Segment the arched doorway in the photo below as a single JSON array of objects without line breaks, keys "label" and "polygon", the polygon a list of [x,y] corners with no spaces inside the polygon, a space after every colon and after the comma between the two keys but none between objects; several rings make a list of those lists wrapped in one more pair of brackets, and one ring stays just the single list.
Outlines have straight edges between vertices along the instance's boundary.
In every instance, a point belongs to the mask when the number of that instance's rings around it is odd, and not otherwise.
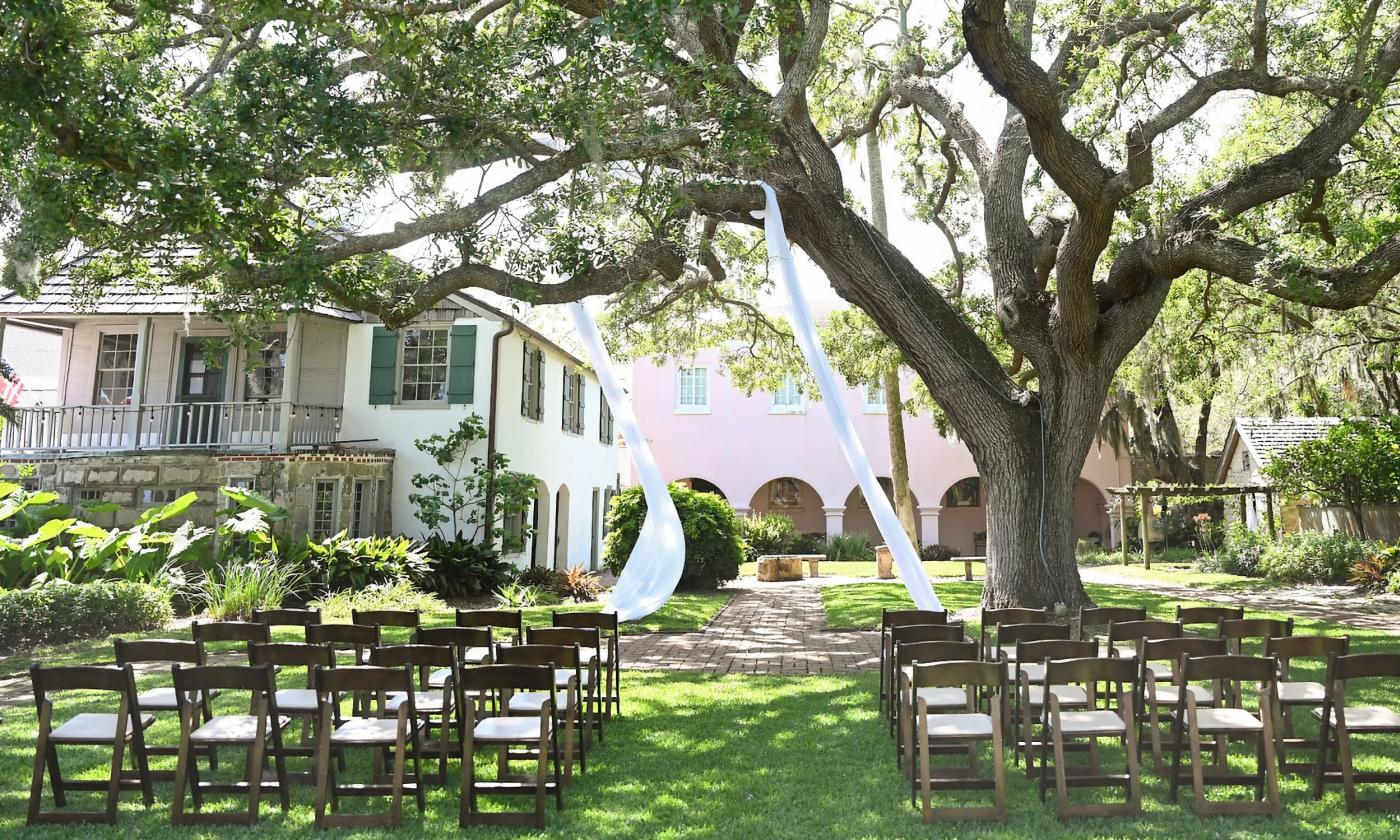
[{"label": "arched doorway", "polygon": [[1076,540],[1089,540],[1107,548],[1110,541],[1110,524],[1107,508],[1108,502],[1100,490],[1091,482],[1081,477],[1077,480],[1075,494],[1073,520],[1073,532]]},{"label": "arched doorway", "polygon": [[803,480],[792,477],[779,477],[765,483],[751,498],[749,507],[752,512],[782,514],[792,519],[799,533],[825,533],[825,518],[822,499],[812,486]]},{"label": "arched doorway", "polygon": [[680,479],[672,483],[687,487],[697,492],[711,493],[718,496],[722,499],[728,500],[726,494],[715,484],[705,479],[692,477]]},{"label": "arched doorway", "polygon": [[940,502],[941,508],[939,519],[939,542],[951,547],[963,556],[984,556],[986,552],[986,525],[985,502],[980,477],[970,476],[955,482],[944,494]]},{"label": "arched doorway", "polygon": [[566,485],[561,485],[555,496],[554,531],[554,561],[553,568],[557,571],[565,571],[569,565],[570,505],[570,492]]},{"label": "arched doorway", "polygon": [[553,516],[553,496],[543,481],[537,481],[535,495],[530,514],[530,522],[533,533],[529,547],[529,566],[549,568],[550,564],[549,551],[553,544],[551,529],[554,523]]},{"label": "arched doorway", "polygon": [[[842,529],[843,533],[850,534],[859,533],[869,537],[873,544],[878,544],[883,542],[872,513],[861,489],[857,486],[846,496]],[[892,479],[879,476],[878,480],[892,506],[894,506],[894,492]],[[919,544],[922,544],[922,531],[920,517],[915,513],[916,532],[919,537]],[[918,501],[915,496],[913,502],[917,511]]]}]

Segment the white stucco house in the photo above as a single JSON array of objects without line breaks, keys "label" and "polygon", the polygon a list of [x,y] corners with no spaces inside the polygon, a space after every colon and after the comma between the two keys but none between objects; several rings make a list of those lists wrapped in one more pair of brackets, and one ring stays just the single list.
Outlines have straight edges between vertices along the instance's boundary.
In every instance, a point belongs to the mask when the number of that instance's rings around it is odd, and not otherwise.
[{"label": "white stucco house", "polygon": [[521,565],[598,567],[605,506],[618,485],[618,456],[611,416],[595,376],[580,359],[527,325],[485,302],[463,295],[451,296],[404,328],[391,331],[365,313],[325,305],[287,314],[248,346],[230,341],[227,324],[204,313],[184,288],[115,283],[97,300],[85,299],[61,270],[31,300],[12,292],[0,295],[0,337],[9,329],[36,329],[57,337],[52,352],[26,358],[19,372],[26,381],[54,380],[54,394],[43,406],[21,406],[18,421],[0,432],[0,453],[9,475],[62,492],[72,502],[103,498],[123,506],[122,518],[191,490],[201,494],[196,517],[213,518],[223,483],[254,487],[292,511],[291,529],[319,536],[338,532],[424,534],[409,498],[412,476],[436,466],[413,446],[415,439],[449,431],[473,412],[485,419],[490,437],[471,452],[484,457],[489,446],[509,457],[511,469],[538,477],[537,497],[529,517],[536,536],[510,559]]}]

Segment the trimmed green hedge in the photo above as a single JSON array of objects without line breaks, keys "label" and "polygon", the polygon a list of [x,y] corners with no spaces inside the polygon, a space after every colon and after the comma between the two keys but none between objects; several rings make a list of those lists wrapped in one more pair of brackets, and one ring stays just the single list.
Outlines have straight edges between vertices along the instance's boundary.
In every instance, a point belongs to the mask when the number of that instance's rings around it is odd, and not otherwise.
[{"label": "trimmed green hedge", "polygon": [[[738,576],[739,567],[744,558],[745,543],[740,533],[738,520],[728,502],[716,495],[671,484],[669,490],[681,521],[686,542],[685,565],[677,588],[690,590],[714,589]],[[620,574],[630,556],[645,518],[646,505],[642,487],[627,488],[614,497],[607,515],[608,533],[605,542],[603,560],[605,568],[613,574]]]},{"label": "trimmed green hedge", "polygon": [[104,637],[116,633],[159,629],[174,620],[170,597],[166,591],[145,584],[125,581],[101,581],[84,584],[54,584],[18,590],[0,591],[0,649],[14,649],[47,643]]}]

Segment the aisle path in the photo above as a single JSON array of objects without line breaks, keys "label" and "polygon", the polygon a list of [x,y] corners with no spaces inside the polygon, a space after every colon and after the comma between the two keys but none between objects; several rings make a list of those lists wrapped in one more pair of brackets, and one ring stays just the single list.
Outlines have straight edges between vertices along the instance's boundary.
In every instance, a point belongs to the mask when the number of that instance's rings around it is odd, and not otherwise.
[{"label": "aisle path", "polygon": [[622,667],[627,669],[689,671],[715,674],[794,675],[844,674],[878,667],[879,632],[875,631],[828,631],[820,591],[822,586],[865,581],[854,579],[829,577],[785,583],[762,583],[746,580],[730,584],[737,593],[704,630],[698,632],[625,636],[622,640]]}]

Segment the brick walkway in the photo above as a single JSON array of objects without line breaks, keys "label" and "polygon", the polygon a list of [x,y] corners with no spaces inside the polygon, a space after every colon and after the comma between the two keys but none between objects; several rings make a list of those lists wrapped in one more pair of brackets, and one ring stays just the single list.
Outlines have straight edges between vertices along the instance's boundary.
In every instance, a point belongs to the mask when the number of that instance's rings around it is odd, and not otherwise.
[{"label": "brick walkway", "polygon": [[767,583],[736,583],[737,593],[703,632],[623,636],[622,663],[626,669],[690,671],[716,674],[791,675],[835,674],[874,669],[878,664],[879,633],[872,631],[828,631],[819,587],[811,582]]}]

